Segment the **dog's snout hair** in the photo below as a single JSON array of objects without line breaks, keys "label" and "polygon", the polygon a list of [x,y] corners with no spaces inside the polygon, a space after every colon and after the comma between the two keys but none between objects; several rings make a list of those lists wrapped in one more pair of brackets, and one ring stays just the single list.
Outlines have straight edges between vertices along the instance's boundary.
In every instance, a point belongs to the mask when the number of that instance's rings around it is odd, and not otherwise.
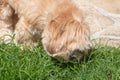
[{"label": "dog's snout hair", "polygon": [[85,52],[78,49],[76,49],[73,51],[72,52],[69,58],[70,62],[72,60],[78,60],[78,62],[81,58],[82,57],[84,56]]},{"label": "dog's snout hair", "polygon": [[81,56],[83,56],[81,55],[85,53],[84,52],[79,50],[80,49],[77,49],[73,51],[72,52],[70,56],[70,60],[76,59],[77,58]]}]

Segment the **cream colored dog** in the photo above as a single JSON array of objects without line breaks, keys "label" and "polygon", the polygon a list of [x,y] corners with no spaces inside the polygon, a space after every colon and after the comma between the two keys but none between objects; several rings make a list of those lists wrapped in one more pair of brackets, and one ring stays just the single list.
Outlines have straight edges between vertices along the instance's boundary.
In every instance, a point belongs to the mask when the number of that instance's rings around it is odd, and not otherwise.
[{"label": "cream colored dog", "polygon": [[[88,49],[90,49],[92,44],[91,41],[96,44],[101,44],[114,47],[120,47],[120,29],[119,0],[114,1],[110,0],[103,1],[95,0],[44,0],[46,1],[38,0],[29,0],[31,1],[25,0],[26,1],[20,0],[0,0],[0,42],[2,38],[6,42],[10,40],[10,39],[7,35],[11,35],[13,32],[15,35],[15,40],[14,40],[16,44],[20,43],[31,46],[34,46],[33,40],[42,40],[43,45],[46,50],[50,56],[58,58],[59,57],[63,58],[66,60],[78,59],[78,60],[86,53]],[[91,40],[89,38],[90,36]],[[90,27],[90,32],[89,30]]]},{"label": "cream colored dog", "polygon": [[42,39],[42,43],[44,47],[44,48],[48,53],[51,56],[57,58],[62,58],[68,61],[71,60],[75,59],[79,60],[82,57],[87,54],[87,52],[92,46],[92,44],[90,40],[90,34],[89,27],[82,21],[84,20],[83,15],[75,4],[70,0],[28,0],[5,0],[13,9],[18,16],[19,19],[15,26],[14,30],[15,36],[15,43],[23,43],[27,45],[31,45],[31,41],[34,40],[38,40]]}]

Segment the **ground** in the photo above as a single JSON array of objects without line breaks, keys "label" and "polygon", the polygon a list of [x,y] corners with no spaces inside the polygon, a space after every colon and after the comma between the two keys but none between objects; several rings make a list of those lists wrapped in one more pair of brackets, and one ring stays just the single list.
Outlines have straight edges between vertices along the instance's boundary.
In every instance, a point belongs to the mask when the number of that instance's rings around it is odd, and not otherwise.
[{"label": "ground", "polygon": [[22,51],[19,46],[15,46],[15,44],[13,43],[8,44],[2,43],[0,45],[0,80],[120,80],[120,67],[119,69],[120,63],[120,49],[109,47],[96,46],[96,47],[89,52],[90,55],[79,62],[66,63],[64,62],[59,62],[56,60],[48,56],[41,46],[32,50],[26,47]]}]

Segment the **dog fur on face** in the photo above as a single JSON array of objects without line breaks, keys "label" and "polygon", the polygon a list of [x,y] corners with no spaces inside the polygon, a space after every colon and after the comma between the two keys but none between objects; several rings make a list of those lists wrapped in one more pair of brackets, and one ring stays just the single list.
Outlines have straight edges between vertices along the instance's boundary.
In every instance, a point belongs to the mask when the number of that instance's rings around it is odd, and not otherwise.
[{"label": "dog fur on face", "polygon": [[[90,37],[89,29],[87,25],[82,22],[83,18],[83,16],[82,14],[76,6],[70,3],[63,3],[65,4],[60,4],[59,7],[58,7],[53,11],[51,15],[52,19],[51,20],[47,26],[44,30],[42,37],[43,37],[43,44],[46,50],[48,51],[49,55],[53,56],[54,57],[62,57],[67,60],[71,59],[72,58],[78,58],[78,59],[87,53],[87,51],[90,47],[91,46]],[[75,52],[77,51],[78,54],[74,55],[74,51]]]},{"label": "dog fur on face", "polygon": [[29,0],[6,0],[9,5],[14,9],[16,14],[18,15],[19,20],[16,25],[15,28],[15,42],[18,43],[21,41],[27,43],[31,41],[31,39],[33,39],[35,35],[38,35],[37,39],[38,39],[42,38],[42,42],[45,49],[51,57],[62,58],[66,60],[70,60],[76,58],[74,59],[79,59],[86,54],[89,49],[90,49],[92,44],[90,40],[90,35],[89,28],[83,21],[83,15],[74,3],[69,0]]}]

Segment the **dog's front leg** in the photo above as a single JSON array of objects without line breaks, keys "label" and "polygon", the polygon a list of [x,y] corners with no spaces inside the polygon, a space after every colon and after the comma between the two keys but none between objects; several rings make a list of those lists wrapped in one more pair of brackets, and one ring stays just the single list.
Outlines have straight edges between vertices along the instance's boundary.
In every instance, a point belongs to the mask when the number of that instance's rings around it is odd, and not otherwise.
[{"label": "dog's front leg", "polygon": [[15,44],[19,44],[17,43],[22,44],[24,44],[28,46],[30,46],[32,36],[31,33],[30,26],[32,25],[28,24],[28,23],[25,19],[24,17],[21,17],[18,21],[15,27],[15,31],[14,32],[15,36],[14,40]]}]

